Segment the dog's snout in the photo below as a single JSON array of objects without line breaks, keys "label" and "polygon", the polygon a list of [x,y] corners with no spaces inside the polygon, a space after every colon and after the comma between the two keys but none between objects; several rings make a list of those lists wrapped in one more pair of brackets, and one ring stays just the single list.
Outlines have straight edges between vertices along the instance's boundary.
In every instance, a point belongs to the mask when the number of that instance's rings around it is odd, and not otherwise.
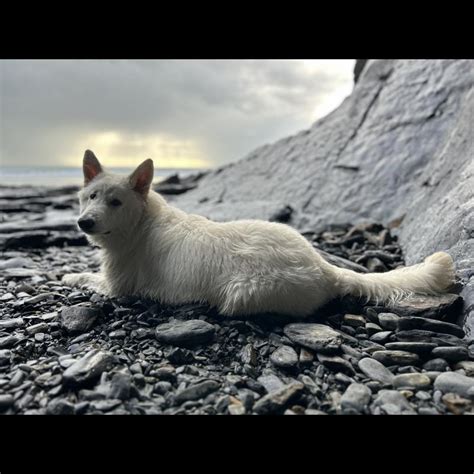
[{"label": "dog's snout", "polygon": [[85,231],[85,232],[89,231],[94,227],[95,223],[95,222],[93,219],[89,218],[84,218],[86,219],[82,219],[78,220],[78,224],[81,230]]}]

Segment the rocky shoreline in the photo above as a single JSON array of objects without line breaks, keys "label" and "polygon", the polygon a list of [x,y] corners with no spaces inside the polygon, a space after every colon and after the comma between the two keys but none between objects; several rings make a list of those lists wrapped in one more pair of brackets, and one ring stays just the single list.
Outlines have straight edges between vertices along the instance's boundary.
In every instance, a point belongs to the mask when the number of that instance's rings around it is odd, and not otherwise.
[{"label": "rocky shoreline", "polygon": [[[308,320],[298,321],[272,315],[260,315],[244,320],[224,318],[209,306],[194,304],[172,307],[132,297],[113,299],[62,285],[61,278],[64,273],[99,270],[99,249],[90,247],[74,225],[77,212],[76,189],[16,189],[4,187],[0,189],[0,207],[5,217],[0,225],[0,303],[0,413],[5,414],[348,414],[474,414],[474,343],[465,337],[462,327],[462,298],[455,292],[440,298],[416,298],[391,308],[376,306],[351,298],[333,302]],[[377,223],[329,226],[323,231],[308,231],[303,235],[333,263],[362,272],[390,270],[404,264],[402,251],[391,230]],[[176,194],[177,182],[172,182],[172,193]],[[274,219],[286,220],[285,212]]]}]

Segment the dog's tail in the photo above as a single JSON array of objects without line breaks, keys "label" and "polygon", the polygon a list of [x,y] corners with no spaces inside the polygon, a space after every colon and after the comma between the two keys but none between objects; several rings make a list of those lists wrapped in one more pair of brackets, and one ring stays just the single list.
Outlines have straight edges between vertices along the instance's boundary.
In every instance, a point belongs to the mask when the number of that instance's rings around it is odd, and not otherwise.
[{"label": "dog's tail", "polygon": [[445,292],[455,283],[455,273],[454,264],[451,256],[444,252],[438,252],[425,259],[423,263],[407,267],[400,268],[384,273],[359,274],[353,271],[340,268],[337,269],[337,285],[340,296],[349,295],[364,297],[370,300],[392,304],[413,294],[437,295]]}]

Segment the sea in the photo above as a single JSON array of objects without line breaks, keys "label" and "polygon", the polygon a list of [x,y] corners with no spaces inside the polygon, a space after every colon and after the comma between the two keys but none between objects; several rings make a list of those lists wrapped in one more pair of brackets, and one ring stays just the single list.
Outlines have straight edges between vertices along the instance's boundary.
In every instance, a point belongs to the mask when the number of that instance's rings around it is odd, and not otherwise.
[{"label": "sea", "polygon": [[[45,186],[50,187],[81,186],[83,183],[83,177],[82,168],[78,167],[10,167],[0,166],[0,186]],[[190,175],[196,174],[205,170],[194,168],[156,168],[154,175],[154,184],[158,183],[167,177],[176,174],[183,178]],[[115,167],[108,167],[107,170],[114,173],[125,175],[132,173],[135,168]]]}]

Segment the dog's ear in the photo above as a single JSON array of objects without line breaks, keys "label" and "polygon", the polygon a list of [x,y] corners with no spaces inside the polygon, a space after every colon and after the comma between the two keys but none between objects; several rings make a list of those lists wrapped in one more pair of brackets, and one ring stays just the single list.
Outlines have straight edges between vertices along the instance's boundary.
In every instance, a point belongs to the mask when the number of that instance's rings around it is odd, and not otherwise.
[{"label": "dog's ear", "polygon": [[83,161],[84,186],[87,186],[92,179],[93,179],[99,174],[103,172],[102,167],[99,161],[92,151],[86,150]]},{"label": "dog's ear", "polygon": [[129,180],[132,189],[144,196],[148,194],[153,178],[154,168],[152,159],[147,159],[137,167],[135,171],[130,175]]}]

